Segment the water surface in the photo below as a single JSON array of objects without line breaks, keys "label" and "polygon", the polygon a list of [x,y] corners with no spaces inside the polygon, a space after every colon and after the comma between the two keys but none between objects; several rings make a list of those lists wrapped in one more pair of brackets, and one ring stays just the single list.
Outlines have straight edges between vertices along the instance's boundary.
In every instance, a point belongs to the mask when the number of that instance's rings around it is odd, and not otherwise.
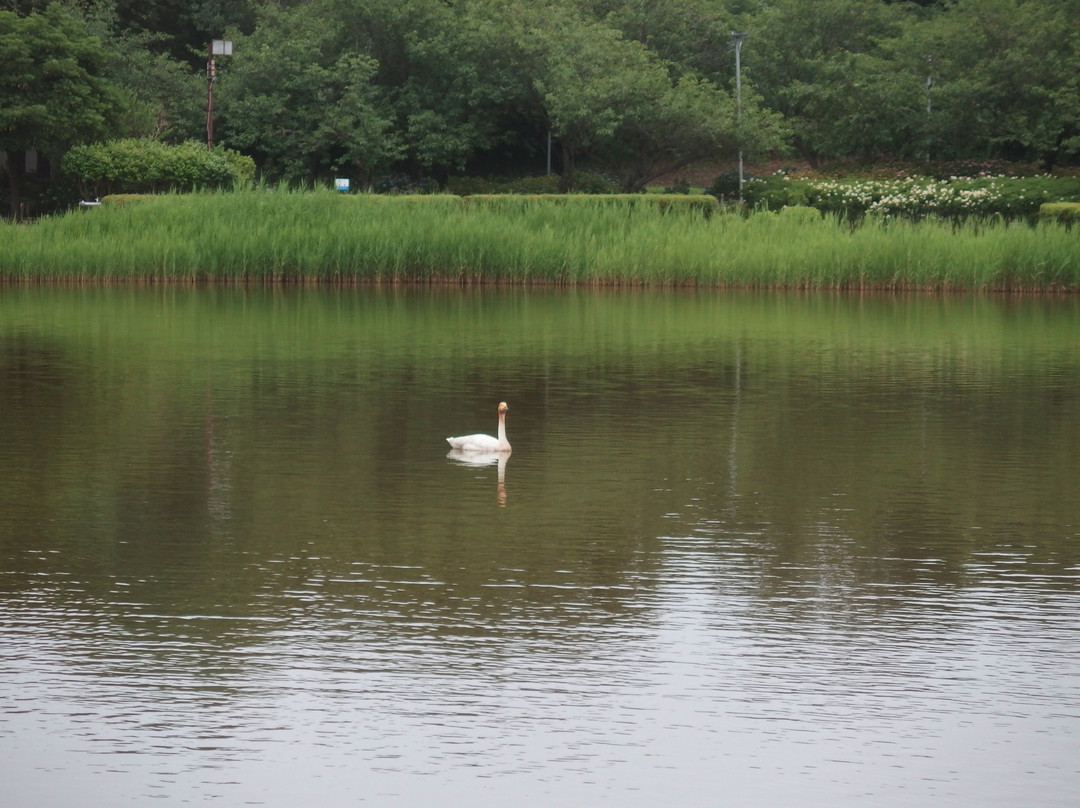
[{"label": "water surface", "polygon": [[[1075,299],[420,289],[6,289],[0,292],[0,762],[6,804],[65,807],[134,804],[477,806],[533,805],[1074,806],[1080,801],[1080,308]],[[513,455],[500,466],[448,458],[445,435],[496,429],[495,404],[507,399]]]}]

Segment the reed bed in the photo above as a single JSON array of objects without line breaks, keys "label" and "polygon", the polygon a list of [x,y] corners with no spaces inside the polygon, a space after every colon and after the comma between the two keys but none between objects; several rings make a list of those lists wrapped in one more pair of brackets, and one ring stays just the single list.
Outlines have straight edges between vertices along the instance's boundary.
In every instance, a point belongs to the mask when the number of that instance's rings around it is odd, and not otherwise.
[{"label": "reed bed", "polygon": [[989,290],[1080,290],[1080,229],[1050,222],[1035,226],[989,222],[866,220],[856,226],[803,209],[769,213],[712,215],[595,198],[555,205],[520,197],[477,205],[457,196],[341,196],[328,191],[250,192],[159,196],[119,206],[80,211],[28,225],[0,224],[0,281],[11,282],[439,282],[669,286],[682,285],[769,288]]}]

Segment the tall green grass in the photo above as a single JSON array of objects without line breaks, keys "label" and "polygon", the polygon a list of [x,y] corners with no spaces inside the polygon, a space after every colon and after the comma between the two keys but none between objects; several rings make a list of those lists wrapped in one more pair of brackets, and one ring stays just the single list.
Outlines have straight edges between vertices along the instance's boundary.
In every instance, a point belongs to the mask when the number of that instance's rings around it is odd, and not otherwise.
[{"label": "tall green grass", "polygon": [[1080,230],[1049,222],[1035,227],[1020,224],[865,221],[857,227],[801,209],[772,213],[708,215],[597,197],[559,205],[511,196],[497,203],[471,204],[456,196],[343,196],[328,192],[254,192],[153,196],[137,203],[75,212],[29,225],[0,225],[0,281],[85,282],[137,281],[328,282],[502,282],[670,286],[697,285],[772,288],[844,288],[1009,290],[1080,290]]}]

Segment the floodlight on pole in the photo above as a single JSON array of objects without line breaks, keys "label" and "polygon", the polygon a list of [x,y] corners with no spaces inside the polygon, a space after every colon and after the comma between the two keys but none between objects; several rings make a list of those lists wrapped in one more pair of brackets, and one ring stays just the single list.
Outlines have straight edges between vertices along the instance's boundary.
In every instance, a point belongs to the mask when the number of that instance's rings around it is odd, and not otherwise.
[{"label": "floodlight on pole", "polygon": [[214,84],[216,80],[216,56],[231,56],[233,52],[233,41],[225,39],[216,39],[211,41],[208,55],[207,70],[207,141],[208,149],[212,150],[214,146]]}]

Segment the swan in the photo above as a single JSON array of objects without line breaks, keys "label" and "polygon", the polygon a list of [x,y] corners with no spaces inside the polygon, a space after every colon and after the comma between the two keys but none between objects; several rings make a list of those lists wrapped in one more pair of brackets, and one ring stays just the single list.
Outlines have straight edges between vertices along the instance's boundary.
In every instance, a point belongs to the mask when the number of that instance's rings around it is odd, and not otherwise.
[{"label": "swan", "polygon": [[499,453],[511,453],[511,447],[506,436],[505,415],[509,408],[506,402],[500,402],[498,406],[498,436],[494,437],[484,434],[476,434],[458,437],[448,437],[446,440],[453,449],[462,452]]}]

